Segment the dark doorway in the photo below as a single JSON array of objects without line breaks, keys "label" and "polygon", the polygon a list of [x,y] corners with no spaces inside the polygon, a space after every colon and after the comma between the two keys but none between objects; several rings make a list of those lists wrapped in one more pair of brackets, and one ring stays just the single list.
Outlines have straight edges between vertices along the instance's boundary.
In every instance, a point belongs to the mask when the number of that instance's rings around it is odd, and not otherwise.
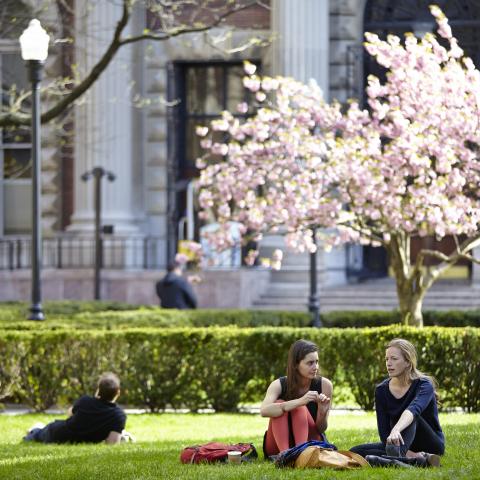
[{"label": "dark doorway", "polygon": [[[250,100],[249,93],[243,86],[244,69],[242,61],[212,61],[210,62],[175,62],[170,65],[168,82],[169,100],[173,105],[169,110],[168,149],[169,187],[168,258],[172,260],[177,249],[177,245],[183,230],[184,220],[187,216],[187,192],[190,181],[198,176],[199,172],[195,165],[196,159],[204,153],[200,145],[200,139],[196,134],[196,126],[208,126],[212,120],[220,117],[222,111],[227,110],[239,118],[246,116],[237,112],[238,104]],[[195,212],[195,238],[198,242],[198,231],[199,223]],[[258,66],[258,61],[250,61]]]}]

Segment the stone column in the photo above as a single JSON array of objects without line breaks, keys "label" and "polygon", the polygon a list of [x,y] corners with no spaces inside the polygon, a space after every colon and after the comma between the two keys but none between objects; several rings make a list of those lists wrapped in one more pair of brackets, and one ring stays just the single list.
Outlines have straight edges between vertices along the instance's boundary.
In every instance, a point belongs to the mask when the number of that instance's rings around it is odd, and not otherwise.
[{"label": "stone column", "polygon": [[[92,231],[94,222],[94,181],[83,182],[79,179],[83,173],[98,165],[116,174],[116,180],[112,183],[102,179],[102,223],[114,225],[115,234],[128,235],[139,232],[139,223],[144,217],[141,191],[143,187],[141,152],[135,148],[134,137],[136,119],[131,100],[133,74],[132,67],[135,63],[132,53],[132,46],[123,46],[117,52],[113,61],[81,100],[75,111],[75,181],[74,212],[69,230],[73,232]],[[106,49],[112,37],[114,28],[122,13],[121,2],[76,2],[76,57],[80,75],[85,76],[98,61]],[[132,29],[130,21],[123,35],[128,35]]]},{"label": "stone column", "polygon": [[324,96],[328,100],[329,84],[329,0],[275,0],[272,4],[272,30],[276,37],[273,48],[273,74],[293,77],[303,82],[308,82],[311,78],[315,79],[324,92]]},{"label": "stone column", "polygon": [[[273,45],[272,74],[277,75],[288,76],[308,84],[310,79],[314,79],[321,88],[327,101],[329,97],[329,0],[275,0],[272,4],[272,30],[275,37]],[[325,254],[322,250],[318,255],[318,280],[320,288],[330,284],[345,283],[344,266],[345,268],[344,249],[340,248],[335,250],[334,254]],[[309,257],[307,253],[300,255],[286,252],[282,269],[285,278],[292,278],[293,272],[298,278],[294,281],[308,281]],[[274,247],[282,248],[282,243],[278,236],[267,236],[262,243],[263,252],[268,252]]]}]

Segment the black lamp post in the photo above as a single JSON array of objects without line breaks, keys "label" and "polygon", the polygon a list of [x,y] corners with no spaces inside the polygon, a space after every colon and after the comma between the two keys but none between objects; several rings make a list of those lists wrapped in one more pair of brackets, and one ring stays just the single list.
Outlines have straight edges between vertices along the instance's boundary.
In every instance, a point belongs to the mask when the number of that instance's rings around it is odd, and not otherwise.
[{"label": "black lamp post", "polygon": [[312,327],[321,327],[322,325],[320,318],[320,306],[318,290],[317,285],[317,250],[316,229],[314,226],[312,229],[312,236],[313,244],[315,247],[315,251],[310,253],[310,293],[308,307],[312,315]]},{"label": "black lamp post", "polygon": [[43,63],[48,55],[48,49],[49,37],[38,20],[32,19],[20,38],[22,58],[28,63],[29,75],[32,86],[32,203],[32,252],[31,256],[32,274],[32,302],[28,318],[32,320],[44,320],[45,316],[42,309],[41,298],[41,251],[42,247],[41,232],[41,181],[40,174],[41,170],[40,163],[41,140],[40,129],[40,102],[39,87],[41,79]]},{"label": "black lamp post", "polygon": [[90,171],[86,171],[81,177],[82,181],[86,181],[92,177],[94,178],[94,199],[95,221],[95,254],[94,277],[94,300],[100,300],[101,296],[100,289],[100,271],[103,264],[103,252],[101,232],[101,180],[105,175],[109,181],[113,182],[115,179],[115,175],[111,172],[107,171],[101,167],[95,167]]}]

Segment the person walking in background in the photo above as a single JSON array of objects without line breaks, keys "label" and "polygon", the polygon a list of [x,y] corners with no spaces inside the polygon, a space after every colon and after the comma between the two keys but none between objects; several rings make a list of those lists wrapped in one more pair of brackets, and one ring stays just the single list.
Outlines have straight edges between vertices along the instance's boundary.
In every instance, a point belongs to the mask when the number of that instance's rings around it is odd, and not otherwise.
[{"label": "person walking in background", "polygon": [[182,277],[182,264],[177,261],[172,261],[167,268],[167,273],[164,278],[157,282],[156,287],[157,294],[160,300],[160,304],[162,308],[193,309],[197,308],[197,299],[194,290],[188,281]]},{"label": "person walking in background", "polygon": [[109,444],[115,444],[121,442],[126,420],[126,414],[115,402],[120,394],[120,382],[118,377],[109,371],[100,375],[95,396],[85,395],[78,399],[69,410],[69,417],[65,420],[56,420],[45,426],[33,426],[22,440],[27,441],[33,441],[45,443],[78,443],[83,442],[96,443],[104,441]]},{"label": "person walking in background", "polygon": [[375,392],[375,405],[378,429],[381,442],[358,445],[349,450],[364,456],[369,461],[368,455],[376,456],[403,457],[417,459],[416,465],[430,466],[438,466],[440,462],[439,455],[443,455],[445,448],[445,438],[439,422],[434,379],[417,370],[417,356],[415,348],[411,343],[403,339],[394,339],[387,345],[385,359],[389,377],[377,386]]},{"label": "person walking in background", "polygon": [[318,376],[319,371],[318,358],[318,348],[316,344],[305,340],[296,340],[289,349],[287,367],[287,376],[281,377],[273,381],[268,388],[260,409],[261,416],[270,418],[268,429],[264,438],[264,453],[266,457],[274,455],[287,449],[310,440],[326,440],[325,435],[333,392],[332,384],[329,379]]}]

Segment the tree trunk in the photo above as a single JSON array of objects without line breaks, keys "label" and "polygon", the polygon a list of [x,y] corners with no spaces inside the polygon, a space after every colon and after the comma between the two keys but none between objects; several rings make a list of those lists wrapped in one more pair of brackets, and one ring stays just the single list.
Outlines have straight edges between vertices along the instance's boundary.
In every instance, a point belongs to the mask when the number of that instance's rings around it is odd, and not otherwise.
[{"label": "tree trunk", "polygon": [[402,324],[412,326],[423,327],[423,320],[422,309],[425,292],[417,292],[415,288],[412,288],[409,281],[402,285],[397,281],[397,294]]},{"label": "tree trunk", "polygon": [[415,271],[411,264],[410,249],[410,235],[403,233],[392,236],[391,240],[387,247],[388,252],[396,283],[397,294],[402,323],[409,326],[423,327],[422,304],[427,288],[421,271]]}]

